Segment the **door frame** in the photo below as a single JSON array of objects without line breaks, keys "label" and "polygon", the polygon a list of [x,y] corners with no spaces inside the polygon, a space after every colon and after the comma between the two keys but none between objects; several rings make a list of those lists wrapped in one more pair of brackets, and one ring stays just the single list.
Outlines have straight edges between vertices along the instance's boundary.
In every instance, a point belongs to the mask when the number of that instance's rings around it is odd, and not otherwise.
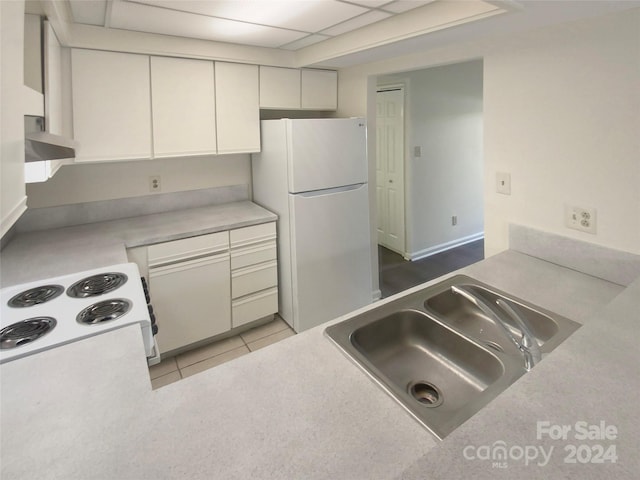
[{"label": "door frame", "polygon": [[[402,252],[395,252],[402,255],[404,259],[409,260],[408,251],[407,198],[407,176],[408,162],[406,161],[407,155],[407,141],[406,137],[407,133],[407,97],[408,87],[407,82],[397,82],[393,83],[376,85],[375,91],[376,97],[379,92],[398,90],[402,91],[403,95],[402,122],[403,153],[402,155],[403,173],[402,177],[403,201],[402,211],[403,219],[403,239]],[[378,151],[376,147],[376,160]],[[376,182],[377,180],[377,168],[376,170]],[[376,236],[376,246],[378,243]]]}]

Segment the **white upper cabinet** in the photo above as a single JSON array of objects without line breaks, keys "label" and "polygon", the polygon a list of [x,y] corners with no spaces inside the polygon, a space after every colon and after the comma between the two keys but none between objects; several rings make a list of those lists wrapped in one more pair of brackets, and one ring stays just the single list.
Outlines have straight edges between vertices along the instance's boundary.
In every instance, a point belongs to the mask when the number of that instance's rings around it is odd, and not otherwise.
[{"label": "white upper cabinet", "polygon": [[216,117],[217,129],[218,153],[223,154],[260,151],[259,89],[259,74],[257,65],[240,64],[220,62],[215,62]]},{"label": "white upper cabinet", "polygon": [[264,66],[260,66],[260,108],[271,109],[301,109],[301,75],[300,70],[296,69]]},{"label": "white upper cabinet", "polygon": [[321,70],[303,69],[301,72],[301,103],[302,109],[315,110],[337,110],[337,71]]},{"label": "white upper cabinet", "polygon": [[[44,43],[44,90],[46,94],[44,98],[44,108],[46,131],[51,134],[62,135],[66,134],[63,130],[62,69],[61,46],[51,25],[45,20],[43,33]],[[54,175],[66,160],[45,160],[47,161],[29,162],[25,163],[25,179],[26,183],[44,182]]]},{"label": "white upper cabinet", "polygon": [[216,127],[214,79],[214,65],[212,61],[151,56],[151,77],[153,144],[154,156],[159,157],[208,154],[217,153],[216,138]]},{"label": "white upper cabinet", "polygon": [[72,98],[74,138],[77,143],[76,154],[76,162],[89,161],[117,160],[151,158],[151,119],[149,61],[149,56],[124,53],[72,49]]}]

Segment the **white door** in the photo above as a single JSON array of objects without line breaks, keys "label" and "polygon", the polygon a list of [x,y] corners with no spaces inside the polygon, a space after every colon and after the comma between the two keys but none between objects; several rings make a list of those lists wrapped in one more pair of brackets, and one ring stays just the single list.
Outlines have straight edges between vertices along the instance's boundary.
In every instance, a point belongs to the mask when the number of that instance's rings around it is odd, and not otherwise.
[{"label": "white door", "polygon": [[326,189],[367,182],[366,132],[365,121],[361,118],[352,118],[348,119],[307,119],[287,120],[289,192],[295,193]]},{"label": "white door", "polygon": [[376,168],[377,227],[379,244],[401,254],[405,254],[404,159],[404,89],[400,87],[378,91],[377,96],[377,123],[376,131],[377,145]]},{"label": "white door", "polygon": [[297,332],[301,332],[368,304],[372,302],[371,257],[368,205],[368,189],[366,184],[355,187],[347,187],[320,194],[315,193],[290,195],[292,267],[293,327]]}]

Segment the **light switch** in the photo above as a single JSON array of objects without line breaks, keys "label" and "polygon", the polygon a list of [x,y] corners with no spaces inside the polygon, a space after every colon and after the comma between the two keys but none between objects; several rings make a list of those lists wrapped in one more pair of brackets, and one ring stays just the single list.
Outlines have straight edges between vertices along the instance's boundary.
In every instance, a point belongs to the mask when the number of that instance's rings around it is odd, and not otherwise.
[{"label": "light switch", "polygon": [[511,182],[510,173],[502,172],[496,172],[496,192],[507,195],[511,195]]}]

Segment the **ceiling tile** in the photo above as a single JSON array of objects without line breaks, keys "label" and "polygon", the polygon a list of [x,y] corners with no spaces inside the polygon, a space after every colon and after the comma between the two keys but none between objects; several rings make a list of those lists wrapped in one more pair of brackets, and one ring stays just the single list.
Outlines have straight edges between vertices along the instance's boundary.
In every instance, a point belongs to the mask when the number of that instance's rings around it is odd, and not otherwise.
[{"label": "ceiling tile", "polygon": [[324,35],[318,34],[313,34],[293,42],[282,46],[280,48],[294,51],[328,39],[332,37]]},{"label": "ceiling tile", "polygon": [[360,5],[370,8],[376,8],[389,3],[393,0],[347,0],[351,3],[354,3]]},{"label": "ceiling tile", "polygon": [[308,32],[317,32],[366,12],[366,8],[333,0],[275,0],[271,1],[249,0],[217,0],[213,1],[193,0],[135,0],[136,2],[171,9],[246,22]]},{"label": "ceiling tile", "polygon": [[348,32],[356,29],[376,22],[389,17],[393,14],[376,10],[373,10],[369,12],[337,25],[328,29],[322,31],[323,34],[331,35],[333,36]]},{"label": "ceiling tile", "polygon": [[383,10],[395,13],[402,13],[419,7],[433,2],[434,0],[400,0],[381,7]]},{"label": "ceiling tile", "polygon": [[276,48],[282,45],[304,37],[305,33],[224,19],[215,18],[125,1],[114,0],[111,9],[111,27],[121,29],[219,41]]},{"label": "ceiling tile", "polygon": [[70,0],[69,2],[72,15],[75,22],[85,24],[101,26],[105,25],[106,4],[106,0],[97,0],[89,2],[85,0]]}]

